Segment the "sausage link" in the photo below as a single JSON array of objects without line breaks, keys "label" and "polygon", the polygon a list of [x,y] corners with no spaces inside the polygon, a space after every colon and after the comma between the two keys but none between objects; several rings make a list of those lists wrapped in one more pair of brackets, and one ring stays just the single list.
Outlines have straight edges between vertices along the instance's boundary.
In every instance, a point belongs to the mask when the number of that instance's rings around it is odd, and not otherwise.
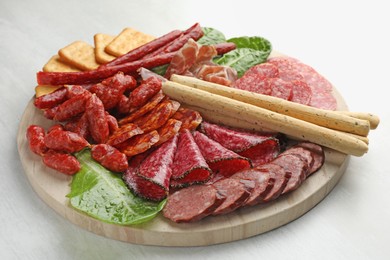
[{"label": "sausage link", "polygon": [[94,93],[87,102],[86,107],[86,111],[85,111],[88,122],[89,127],[89,131],[93,140],[97,143],[104,143],[107,141],[109,134],[109,127],[103,103]]},{"label": "sausage link", "polygon": [[45,134],[45,130],[41,127],[37,125],[30,125],[27,129],[26,135],[30,150],[36,154],[42,156],[48,149],[44,142]]},{"label": "sausage link", "polygon": [[89,143],[81,136],[79,134],[68,131],[61,130],[57,129],[58,130],[53,130],[48,133],[44,138],[44,142],[47,147],[53,150],[57,151],[70,153],[77,152],[81,150],[85,147],[89,145]]},{"label": "sausage link", "polygon": [[94,145],[91,150],[91,154],[92,158],[98,162],[103,166],[108,169],[112,171],[119,172],[124,172],[128,167],[128,163],[126,155],[115,148],[107,144],[97,144],[99,145]]},{"label": "sausage link", "polygon": [[131,93],[129,97],[130,107],[132,108],[136,107],[140,107],[146,104],[152,97],[158,93],[161,89],[162,84],[160,80],[155,77],[150,77],[142,82],[140,86],[138,87],[132,92]]},{"label": "sausage link", "polygon": [[53,92],[36,98],[34,101],[34,105],[38,108],[41,109],[45,109],[52,108],[64,102],[67,98],[67,93],[68,91],[66,87],[61,87]]},{"label": "sausage link", "polygon": [[42,160],[45,165],[62,173],[69,175],[73,175],[78,172],[81,168],[81,166],[79,162],[75,157],[71,155],[66,153],[62,153],[51,150],[50,151],[43,155]]}]

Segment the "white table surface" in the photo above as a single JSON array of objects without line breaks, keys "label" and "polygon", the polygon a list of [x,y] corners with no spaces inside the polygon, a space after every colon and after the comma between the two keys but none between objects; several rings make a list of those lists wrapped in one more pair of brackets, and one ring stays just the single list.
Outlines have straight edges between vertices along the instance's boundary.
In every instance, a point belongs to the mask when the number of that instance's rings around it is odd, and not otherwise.
[{"label": "white table surface", "polygon": [[[386,1],[215,1],[139,1],[133,0],[87,1],[1,0],[0,5],[0,143],[1,147],[0,166],[0,259],[230,259],[390,259],[390,169],[389,165],[390,129],[389,122],[390,100],[388,95],[390,67],[389,15]],[[342,179],[328,196],[310,211],[298,219],[278,229],[244,240],[214,246],[177,248],[134,245],[101,237],[75,226],[48,207],[35,193],[24,174],[17,150],[16,137],[19,122],[27,103],[33,95],[36,82],[35,74],[58,49],[75,40],[84,40],[92,44],[94,33],[118,34],[124,27],[129,26],[157,36],[164,34],[174,29],[185,29],[195,23],[221,30],[229,37],[245,35],[260,35],[272,41],[274,49],[295,57],[314,67],[331,81],[343,96],[351,110],[370,112],[380,116],[381,123],[378,129],[370,133],[370,151],[362,157],[353,157]]]}]

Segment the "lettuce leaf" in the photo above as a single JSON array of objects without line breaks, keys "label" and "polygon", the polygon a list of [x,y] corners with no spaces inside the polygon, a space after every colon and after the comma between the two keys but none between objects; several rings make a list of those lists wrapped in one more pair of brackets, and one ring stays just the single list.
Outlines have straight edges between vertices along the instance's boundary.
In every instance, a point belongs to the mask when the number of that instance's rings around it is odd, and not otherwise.
[{"label": "lettuce leaf", "polygon": [[240,77],[250,68],[258,64],[265,62],[270,54],[272,50],[272,46],[270,42],[266,39],[258,36],[250,37],[245,36],[243,37],[232,38],[226,41],[235,43],[238,48],[227,53],[220,57],[215,58],[213,61],[218,64],[221,65],[233,67],[237,72],[238,77]]},{"label": "lettuce leaf", "polygon": [[105,222],[122,225],[138,224],[150,220],[156,216],[158,212],[162,210],[166,202],[165,200],[159,203],[146,200],[138,197],[131,193],[122,179],[120,174],[112,172],[108,170],[92,159],[89,148],[75,154],[82,166],[81,170],[73,177],[71,185],[71,191],[67,196],[70,200],[70,205],[90,216]]},{"label": "lettuce leaf", "polygon": [[202,45],[212,45],[220,43],[226,42],[226,39],[223,33],[213,28],[209,27],[202,27],[203,32],[204,34],[197,42]]}]

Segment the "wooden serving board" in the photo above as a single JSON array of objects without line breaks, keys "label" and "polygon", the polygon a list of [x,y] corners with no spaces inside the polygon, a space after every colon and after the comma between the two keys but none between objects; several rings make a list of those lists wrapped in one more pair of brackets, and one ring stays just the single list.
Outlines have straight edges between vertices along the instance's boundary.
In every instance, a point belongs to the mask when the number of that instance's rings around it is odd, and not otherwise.
[{"label": "wooden serving board", "polygon": [[[18,149],[25,173],[31,185],[38,195],[46,204],[71,222],[87,230],[99,235],[118,240],[136,244],[167,246],[202,246],[223,243],[242,239],[261,234],[284,225],[303,215],[321,201],[334,187],[345,172],[350,156],[325,148],[326,161],[322,168],[305,181],[297,190],[285,195],[270,203],[237,210],[229,214],[213,217],[208,217],[198,222],[177,224],[165,218],[160,214],[150,222],[132,226],[121,226],[102,222],[72,208],[66,197],[70,190],[71,177],[48,168],[43,164],[40,157],[29,150],[27,141],[25,136],[27,127],[32,124],[38,124],[47,129],[54,122],[45,118],[42,112],[34,107],[32,99],[27,106],[20,123],[17,138]],[[347,106],[338,92],[334,88],[334,94],[338,102],[338,109],[347,110]]]}]

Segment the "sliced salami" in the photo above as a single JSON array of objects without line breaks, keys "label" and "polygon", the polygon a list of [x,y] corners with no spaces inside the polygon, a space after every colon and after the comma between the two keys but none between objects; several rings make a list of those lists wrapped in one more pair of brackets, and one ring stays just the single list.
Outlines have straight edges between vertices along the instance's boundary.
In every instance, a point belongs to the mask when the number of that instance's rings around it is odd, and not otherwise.
[{"label": "sliced salami", "polygon": [[337,107],[337,102],[332,93],[333,88],[330,82],[311,67],[301,62],[296,59],[289,57],[275,57],[268,60],[268,62],[273,64],[278,67],[279,71],[279,77],[290,81],[297,80],[305,82],[311,89],[312,95],[309,105],[315,107],[324,109],[335,110]]},{"label": "sliced salami", "polygon": [[226,198],[223,194],[219,193],[218,190],[211,185],[194,185],[189,187],[181,189],[168,196],[167,204],[165,206],[162,212],[165,217],[173,221],[178,223],[183,222],[192,222],[200,220],[214,212],[224,201]]},{"label": "sliced salami", "polygon": [[159,141],[154,145],[157,146],[165,142],[174,136],[178,133],[181,127],[182,123],[181,121],[171,118],[167,120],[167,121],[164,125],[157,129],[157,131],[159,135]]},{"label": "sliced salami", "polygon": [[248,75],[251,74],[256,74],[260,77],[265,78],[278,78],[279,76],[279,72],[278,67],[273,64],[266,62],[254,66],[246,71],[243,77]]},{"label": "sliced salami", "polygon": [[303,81],[299,80],[293,80],[292,82],[291,80],[292,88],[292,96],[291,101],[294,102],[306,105],[309,105],[312,95],[312,91],[310,87]]},{"label": "sliced salami", "polygon": [[251,193],[250,197],[246,200],[243,206],[252,206],[262,202],[264,198],[271,190],[274,185],[275,179],[271,178],[271,176],[268,170],[262,169],[252,168],[254,169],[249,169],[238,172],[230,177],[234,179],[245,180],[250,180],[255,182],[255,186]]},{"label": "sliced salami", "polygon": [[146,151],[152,147],[153,145],[159,141],[159,136],[158,132],[155,130],[150,132],[138,135],[135,136],[115,146],[118,149],[123,153],[129,158],[135,155],[140,154]]},{"label": "sliced salami", "polygon": [[301,142],[296,145],[304,148],[308,150],[312,153],[313,160],[313,164],[312,165],[308,171],[307,177],[320,169],[324,163],[325,159],[325,156],[323,148],[319,145],[313,143],[307,142]]},{"label": "sliced salami", "polygon": [[185,131],[183,130],[187,129],[191,131],[195,130],[200,124],[202,122],[202,118],[199,112],[196,111],[191,109],[180,107],[172,117],[174,119],[181,121],[182,123],[180,131]]},{"label": "sliced salami", "polygon": [[144,105],[136,110],[131,112],[130,114],[123,118],[118,122],[120,125],[132,122],[137,119],[141,117],[146,114],[152,110],[164,99],[165,95],[160,91],[154,96]]},{"label": "sliced salami", "polygon": [[205,135],[195,130],[194,134],[194,139],[207,163],[210,167],[214,174],[221,174],[227,177],[241,170],[246,169],[251,167],[250,160],[246,158],[241,156],[234,152],[224,147],[217,142],[209,138]]},{"label": "sliced salami", "polygon": [[144,132],[148,132],[154,130],[155,130],[164,125],[169,118],[177,111],[180,106],[180,103],[176,101],[168,99],[160,103],[152,110],[147,114],[142,117],[139,118],[133,122],[135,124],[139,126]]},{"label": "sliced salami", "polygon": [[[271,94],[271,96],[287,100],[291,100],[293,96],[293,86],[291,83],[279,78],[266,78],[265,81],[268,81],[269,86],[271,90],[270,96]],[[262,94],[264,93],[259,93]]]},{"label": "sliced salami", "polygon": [[160,201],[168,196],[169,186],[169,181],[172,174],[172,167],[174,155],[177,147],[177,137],[174,137],[149,154],[147,157],[142,160],[138,167],[134,167],[133,163],[125,173],[123,178],[130,189],[139,196],[154,201]]},{"label": "sliced salami", "polygon": [[226,198],[224,202],[216,209],[214,211],[211,215],[216,215],[225,214],[233,211],[243,205],[248,198],[250,197],[251,193],[255,186],[255,182],[254,181],[234,179],[232,178],[227,178],[216,182],[212,184],[220,193],[225,194]]},{"label": "sliced salami", "polygon": [[258,167],[258,169],[264,170],[269,172],[270,173],[270,177],[274,179],[274,184],[271,190],[266,194],[262,200],[262,202],[268,202],[273,200],[279,197],[286,186],[289,179],[291,175],[290,173],[285,171],[284,168],[278,165],[272,163],[268,163]]},{"label": "sliced salami", "polygon": [[[308,169],[311,169],[314,163],[314,159],[311,151],[303,147],[295,146],[293,146],[284,151],[281,155],[289,154],[293,154],[298,156],[305,161],[308,167]],[[305,172],[308,174],[309,172],[310,171]]]},{"label": "sliced salami", "polygon": [[136,124],[129,123],[124,125],[123,125],[119,128],[112,134],[110,135],[108,139],[107,144],[114,146],[115,146],[131,138],[136,135],[138,135],[144,133]]},{"label": "sliced salami", "polygon": [[252,162],[253,166],[260,165],[268,162],[275,158],[279,153],[279,143],[278,139],[271,135],[262,135],[244,131],[233,129],[203,121],[200,128],[201,132],[205,133],[208,137],[219,143],[226,148],[235,152],[244,157],[249,158]]},{"label": "sliced salami", "polygon": [[276,158],[276,159],[271,162],[284,168],[285,171],[290,173],[291,175],[285,188],[283,189],[282,194],[285,194],[292,191],[297,189],[305,179],[306,178],[306,174],[308,170],[308,167],[305,161],[299,156],[292,154],[284,154],[286,155],[281,155]]},{"label": "sliced salami", "polygon": [[211,176],[212,172],[207,163],[193,137],[190,131],[187,130],[179,134],[177,151],[174,158],[174,163],[172,169],[172,178],[171,185],[174,187],[186,186],[191,185],[197,183],[203,183],[207,181]]}]

